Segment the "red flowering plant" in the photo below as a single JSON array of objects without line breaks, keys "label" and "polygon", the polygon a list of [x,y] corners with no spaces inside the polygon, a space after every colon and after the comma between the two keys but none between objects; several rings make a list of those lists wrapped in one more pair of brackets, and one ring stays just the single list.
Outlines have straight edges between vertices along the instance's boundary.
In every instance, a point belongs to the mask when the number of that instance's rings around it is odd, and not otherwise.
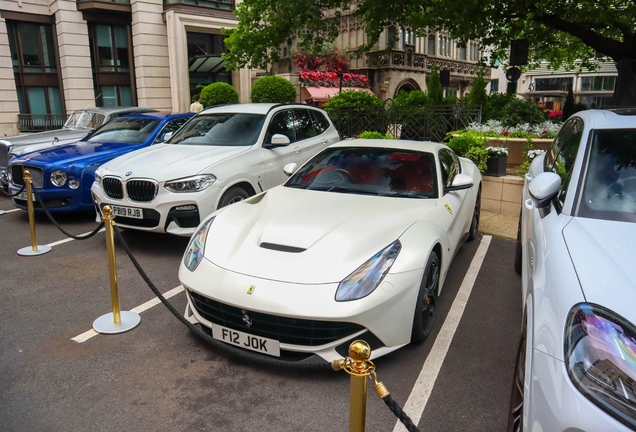
[{"label": "red flowering plant", "polygon": [[365,88],[369,87],[369,81],[366,75],[348,73],[349,69],[349,60],[347,54],[340,51],[336,48],[321,54],[312,54],[302,51],[296,53],[293,60],[296,65],[301,69],[299,73],[301,83],[307,86],[314,87],[338,87],[340,84],[339,74],[342,74],[342,87],[356,87]]}]

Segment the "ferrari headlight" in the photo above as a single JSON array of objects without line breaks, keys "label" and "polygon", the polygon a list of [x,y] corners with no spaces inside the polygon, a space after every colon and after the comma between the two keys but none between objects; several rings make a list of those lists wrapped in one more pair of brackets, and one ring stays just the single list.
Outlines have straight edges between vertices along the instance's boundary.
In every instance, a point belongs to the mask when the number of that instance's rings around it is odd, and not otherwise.
[{"label": "ferrari headlight", "polygon": [[397,240],[379,252],[357,269],[339,284],[335,297],[336,301],[346,301],[359,299],[368,295],[376,289],[391,268],[401,249],[401,243]]},{"label": "ferrari headlight", "polygon": [[177,193],[182,192],[197,192],[202,191],[209,187],[216,179],[215,175],[208,174],[204,174],[186,178],[174,180],[166,182],[164,186],[168,191]]},{"label": "ferrari headlight", "polygon": [[67,176],[65,172],[61,170],[56,170],[51,174],[50,179],[53,185],[60,187],[64,186],[67,180]]},{"label": "ferrari headlight", "polygon": [[205,224],[201,226],[191,239],[188,247],[186,250],[184,257],[184,265],[191,271],[195,271],[199,264],[203,258],[207,236],[210,227],[215,217],[211,217]]},{"label": "ferrari headlight", "polygon": [[565,357],[566,367],[570,378],[579,391],[591,401],[619,421],[631,428],[636,428],[636,326],[607,309],[597,305],[583,303],[576,306],[570,311],[565,330]]}]

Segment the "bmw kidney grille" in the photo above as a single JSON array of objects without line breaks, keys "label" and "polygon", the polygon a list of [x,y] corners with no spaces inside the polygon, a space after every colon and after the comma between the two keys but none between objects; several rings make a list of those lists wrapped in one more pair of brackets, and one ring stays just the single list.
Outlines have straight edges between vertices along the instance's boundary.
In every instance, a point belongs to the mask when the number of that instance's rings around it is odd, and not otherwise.
[{"label": "bmw kidney grille", "polygon": [[123,191],[121,179],[115,178],[106,177],[102,179],[104,192],[107,197],[115,199],[123,199]]},{"label": "bmw kidney grille", "polygon": [[156,192],[156,184],[153,182],[145,180],[129,180],[126,184],[126,189],[129,199],[140,202],[146,202],[151,201],[154,199]]}]

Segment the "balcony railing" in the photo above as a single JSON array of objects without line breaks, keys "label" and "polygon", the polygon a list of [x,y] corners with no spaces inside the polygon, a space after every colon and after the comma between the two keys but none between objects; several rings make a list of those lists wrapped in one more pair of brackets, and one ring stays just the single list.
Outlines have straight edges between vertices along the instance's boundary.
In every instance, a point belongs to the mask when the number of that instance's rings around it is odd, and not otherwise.
[{"label": "balcony railing", "polygon": [[102,3],[113,3],[130,5],[130,0],[76,0],[81,3],[84,2],[89,2],[87,1]]},{"label": "balcony railing", "polygon": [[36,132],[54,130],[62,128],[67,118],[67,115],[49,114],[19,114],[18,127],[21,132]]},{"label": "balcony railing", "polygon": [[[412,70],[429,72],[434,65],[439,70],[449,70],[452,75],[466,77],[472,77],[476,76],[483,66],[471,62],[433,57],[430,57],[424,54],[416,54],[411,51],[394,50],[390,51],[385,51],[368,53],[368,66],[372,68],[390,68]],[[484,78],[490,79],[491,73],[490,68],[485,67],[484,70]]]}]

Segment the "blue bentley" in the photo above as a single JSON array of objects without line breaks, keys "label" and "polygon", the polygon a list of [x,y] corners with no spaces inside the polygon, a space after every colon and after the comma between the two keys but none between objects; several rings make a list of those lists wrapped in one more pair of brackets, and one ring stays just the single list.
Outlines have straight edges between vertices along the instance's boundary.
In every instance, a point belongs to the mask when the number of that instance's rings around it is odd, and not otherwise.
[{"label": "blue bentley", "polygon": [[[94,208],[90,190],[94,179],[94,173],[99,166],[119,156],[163,141],[182,126],[194,113],[165,115],[161,114],[142,114],[119,117],[96,130],[82,141],[53,148],[24,154],[11,160],[8,168],[10,192],[15,193],[23,187],[23,171],[28,169],[32,175],[33,186],[50,212],[73,212],[90,211]],[[26,210],[26,191],[13,198],[14,206]],[[41,207],[36,200],[33,205],[37,211]]]}]

